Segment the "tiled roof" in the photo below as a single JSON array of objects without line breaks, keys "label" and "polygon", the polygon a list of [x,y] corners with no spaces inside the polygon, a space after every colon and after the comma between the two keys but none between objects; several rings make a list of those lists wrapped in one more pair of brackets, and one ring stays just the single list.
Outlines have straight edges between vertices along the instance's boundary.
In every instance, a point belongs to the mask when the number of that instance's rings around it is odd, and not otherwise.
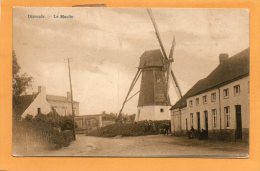
[{"label": "tiled roof", "polygon": [[[26,95],[20,96],[17,101],[14,105],[14,110],[13,112],[18,116],[22,115],[23,113],[30,105],[37,96],[40,93],[34,93],[36,94]],[[50,100],[56,101],[69,102],[66,97],[62,96],[48,95],[46,95],[46,99],[47,101]],[[80,102],[74,101],[74,103],[78,103]]]},{"label": "tiled roof", "polygon": [[186,105],[186,99],[192,95],[198,88],[199,86],[200,88],[201,83],[203,80],[204,79],[200,80],[186,93],[181,99],[176,102],[174,106],[173,105],[171,109],[181,108],[186,107],[187,103]]},{"label": "tiled roof", "polygon": [[[46,100],[49,101],[59,101],[66,102],[70,102],[70,98],[68,101],[67,97],[63,96],[50,95],[46,95]],[[79,103],[76,101],[74,101],[74,103]]]},{"label": "tiled roof", "polygon": [[23,113],[30,105],[37,96],[40,93],[36,93],[36,94],[29,95],[25,95],[21,96],[17,99],[17,101],[14,105],[14,111],[13,111],[17,116],[21,116]]},{"label": "tiled roof", "polygon": [[150,67],[162,67],[163,65],[162,61],[163,57],[162,53],[161,53],[160,49],[155,49],[157,50],[150,50],[146,51],[141,55],[140,60],[139,68]]},{"label": "tiled roof", "polygon": [[74,117],[76,118],[80,118],[89,117],[93,117],[102,116],[102,114],[92,114],[90,115],[79,115]]},{"label": "tiled roof", "polygon": [[214,88],[227,84],[243,77],[249,75],[249,48],[229,58],[224,62],[216,67],[206,78],[202,79],[195,84],[180,100],[176,102],[174,106],[170,109],[182,108],[187,106],[186,101],[187,98],[193,96],[197,95]]}]

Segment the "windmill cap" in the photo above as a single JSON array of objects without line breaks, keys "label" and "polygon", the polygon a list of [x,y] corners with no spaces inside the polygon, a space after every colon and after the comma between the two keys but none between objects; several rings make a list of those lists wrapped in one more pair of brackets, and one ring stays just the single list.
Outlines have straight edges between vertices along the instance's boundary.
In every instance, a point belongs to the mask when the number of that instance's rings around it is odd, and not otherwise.
[{"label": "windmill cap", "polygon": [[150,50],[146,51],[141,55],[140,60],[139,68],[154,67],[163,67],[163,61],[162,63],[163,57],[163,56],[160,50],[161,49],[157,49],[153,50]]}]

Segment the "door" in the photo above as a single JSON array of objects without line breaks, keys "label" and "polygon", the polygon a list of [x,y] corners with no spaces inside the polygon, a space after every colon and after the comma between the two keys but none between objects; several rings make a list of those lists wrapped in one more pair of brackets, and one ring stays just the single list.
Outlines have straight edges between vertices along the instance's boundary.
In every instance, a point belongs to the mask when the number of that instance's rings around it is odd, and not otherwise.
[{"label": "door", "polygon": [[197,112],[197,128],[200,133],[200,112]]},{"label": "door", "polygon": [[205,138],[208,138],[208,112],[206,111],[204,111],[205,119]]},{"label": "door", "polygon": [[41,108],[37,108],[37,114],[41,114]]},{"label": "door", "polygon": [[241,110],[241,105],[237,105],[235,106],[236,114],[236,139],[242,139],[242,125]]},{"label": "door", "polygon": [[188,122],[186,117],[185,121],[186,129],[186,134],[188,131]]}]

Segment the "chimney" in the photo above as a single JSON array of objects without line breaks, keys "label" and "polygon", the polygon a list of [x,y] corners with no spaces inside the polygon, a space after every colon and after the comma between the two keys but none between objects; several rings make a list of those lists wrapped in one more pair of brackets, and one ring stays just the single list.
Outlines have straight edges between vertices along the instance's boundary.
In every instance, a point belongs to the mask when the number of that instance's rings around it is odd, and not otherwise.
[{"label": "chimney", "polygon": [[67,92],[67,100],[70,101],[71,101],[71,93],[69,92]]},{"label": "chimney", "polygon": [[229,55],[226,53],[221,53],[219,56],[219,63],[222,64],[229,58]]},{"label": "chimney", "polygon": [[46,95],[46,88],[43,86],[38,86],[38,93],[41,93]]}]

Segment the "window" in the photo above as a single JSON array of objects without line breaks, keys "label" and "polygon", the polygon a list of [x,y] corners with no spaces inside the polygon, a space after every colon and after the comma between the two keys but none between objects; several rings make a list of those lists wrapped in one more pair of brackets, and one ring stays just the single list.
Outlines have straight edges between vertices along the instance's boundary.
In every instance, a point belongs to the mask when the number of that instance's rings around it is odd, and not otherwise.
[{"label": "window", "polygon": [[164,111],[163,107],[162,109],[161,107],[160,112],[163,113]]},{"label": "window", "polygon": [[193,126],[193,113],[190,113],[190,122],[192,128]]},{"label": "window", "polygon": [[216,128],[217,126],[217,113],[216,109],[212,109],[212,118],[213,124],[213,128]]},{"label": "window", "polygon": [[206,104],[207,102],[207,96],[205,96],[207,95],[203,96],[203,104]]},{"label": "window", "polygon": [[236,85],[235,87],[234,85],[234,96],[236,96],[240,94],[240,85]]},{"label": "window", "polygon": [[214,102],[216,101],[216,93],[212,93],[211,96],[211,101]]},{"label": "window", "polygon": [[188,130],[188,119],[186,117],[185,122],[186,133]]},{"label": "window", "polygon": [[228,88],[223,90],[223,94],[224,98],[228,98],[229,96],[229,89]]},{"label": "window", "polygon": [[189,102],[189,106],[192,107],[193,105],[193,101],[191,99]]},{"label": "window", "polygon": [[230,111],[230,107],[228,106],[226,107],[224,107],[225,122],[225,125],[227,128],[230,127],[231,120]]},{"label": "window", "polygon": [[199,105],[199,98],[196,98],[196,105]]},{"label": "window", "polygon": [[37,113],[40,114],[41,114],[41,108],[37,108]]}]

